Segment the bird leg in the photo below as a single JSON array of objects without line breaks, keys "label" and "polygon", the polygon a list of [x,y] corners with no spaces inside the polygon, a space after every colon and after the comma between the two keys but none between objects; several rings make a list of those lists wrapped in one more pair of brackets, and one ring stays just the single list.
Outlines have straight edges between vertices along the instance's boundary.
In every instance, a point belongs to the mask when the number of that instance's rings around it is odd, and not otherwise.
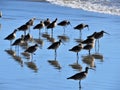
[{"label": "bird leg", "polygon": [[12,49],[12,40],[10,40],[10,49]]},{"label": "bird leg", "polygon": [[81,80],[79,80],[79,87],[81,90]]},{"label": "bird leg", "polygon": [[53,37],[53,27],[51,30],[51,37]]},{"label": "bird leg", "polygon": [[56,61],[57,53],[56,48],[55,50],[55,59]]},{"label": "bird leg", "polygon": [[89,56],[90,54],[90,48],[89,50]]},{"label": "bird leg", "polygon": [[33,59],[33,53],[31,53],[31,62]]},{"label": "bird leg", "polygon": [[100,45],[99,40],[98,38],[98,53],[99,51]]},{"label": "bird leg", "polygon": [[96,50],[97,48],[96,46],[97,42],[96,44],[97,40],[96,38],[95,43],[95,52],[97,52]]},{"label": "bird leg", "polygon": [[82,39],[82,34],[81,30],[79,30],[80,32],[80,39]]},{"label": "bird leg", "polygon": [[40,40],[41,31],[39,28],[39,38]]},{"label": "bird leg", "polygon": [[79,60],[79,56],[77,51],[77,62]]},{"label": "bird leg", "polygon": [[65,35],[65,27],[63,27],[64,30],[63,35]]}]

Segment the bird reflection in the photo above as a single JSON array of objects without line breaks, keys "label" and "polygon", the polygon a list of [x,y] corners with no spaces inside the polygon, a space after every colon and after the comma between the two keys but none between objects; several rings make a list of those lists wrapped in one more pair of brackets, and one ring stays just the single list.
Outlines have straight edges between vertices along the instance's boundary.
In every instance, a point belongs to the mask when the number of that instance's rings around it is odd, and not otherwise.
[{"label": "bird reflection", "polygon": [[14,50],[10,49],[4,51],[8,53],[6,54],[9,54],[11,56],[15,56],[16,54],[16,52]]},{"label": "bird reflection", "polygon": [[21,57],[16,55],[15,56],[14,54],[13,59],[21,65],[22,68],[23,66],[23,61]]},{"label": "bird reflection", "polygon": [[104,60],[104,56],[103,55],[99,53],[96,53],[91,55],[96,59],[101,61],[102,63]]},{"label": "bird reflection", "polygon": [[64,35],[60,35],[56,37],[58,37],[58,39],[60,39],[64,42],[68,42],[70,39],[68,36]]},{"label": "bird reflection", "polygon": [[60,70],[62,68],[57,60],[48,60],[49,64],[53,66],[54,67],[56,67],[54,68]]},{"label": "bird reflection", "polygon": [[78,38],[74,39],[76,41],[74,42],[80,43],[84,40],[83,39]]},{"label": "bird reflection", "polygon": [[74,69],[80,71],[82,70],[82,66],[78,63],[78,60],[76,60],[76,62],[72,64],[69,64],[69,66],[70,66]]},{"label": "bird reflection", "polygon": [[22,52],[21,54],[23,55],[25,59],[30,59],[30,53],[26,52]]},{"label": "bird reflection", "polygon": [[49,42],[54,43],[55,41],[56,40],[47,33],[43,33],[42,36],[42,37],[47,39]]},{"label": "bird reflection", "polygon": [[94,63],[95,59],[92,55],[88,55],[86,56],[82,56],[82,60],[83,62],[91,67],[95,68],[96,66],[95,65],[95,61]]},{"label": "bird reflection", "polygon": [[34,39],[35,42],[40,45],[40,48],[42,48],[43,44],[44,44],[43,39]]},{"label": "bird reflection", "polygon": [[28,62],[25,62],[25,63],[27,66],[29,68],[33,70],[35,71],[33,72],[37,72],[38,70],[38,66],[37,68],[36,64],[32,61]]}]

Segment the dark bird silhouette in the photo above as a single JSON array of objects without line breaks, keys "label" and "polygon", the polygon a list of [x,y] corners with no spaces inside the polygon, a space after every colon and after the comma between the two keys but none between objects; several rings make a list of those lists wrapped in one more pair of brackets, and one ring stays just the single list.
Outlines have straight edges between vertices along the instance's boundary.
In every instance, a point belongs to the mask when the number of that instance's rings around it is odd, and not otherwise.
[{"label": "dark bird silhouette", "polygon": [[[35,18],[32,18],[24,24],[27,24],[25,25],[33,26],[34,22],[34,20],[37,18],[33,17]],[[30,32],[30,26],[29,28],[29,34]]]},{"label": "dark bird silhouette", "polygon": [[26,24],[23,25],[17,28],[19,31],[24,31],[24,35],[26,35],[26,31],[28,30],[30,26]]},{"label": "dark bird silhouette", "polygon": [[[79,80],[79,88],[81,88],[81,80],[86,78],[86,77],[88,73],[88,69],[92,69],[92,68],[87,67],[86,66],[85,71],[83,71],[72,76],[67,78],[68,79]],[[94,70],[95,69],[93,69],[93,70]]]},{"label": "dark bird silhouette", "polygon": [[55,28],[57,24],[57,18],[47,26],[47,29],[51,29],[51,35],[53,38],[53,28]]},{"label": "dark bird silhouette", "polygon": [[8,40],[10,41],[10,47],[12,43],[13,38],[14,39],[15,39],[17,30],[15,29],[13,32],[3,39]]},{"label": "dark bird silhouette", "polygon": [[92,37],[93,36],[87,38],[87,39],[82,41],[81,43],[84,44],[94,43],[95,41],[94,36]]},{"label": "dark bird silhouette", "polygon": [[67,25],[71,25],[70,21],[66,20],[64,20],[60,22],[56,25],[62,26],[64,30],[64,35],[65,33],[65,29]]},{"label": "dark bird silhouette", "polygon": [[13,42],[12,46],[14,46],[18,47],[18,56],[19,54],[19,46],[22,42],[24,37],[23,36],[22,34],[21,37],[17,39]]},{"label": "dark bird silhouette", "polygon": [[62,41],[61,42],[61,38],[60,40],[51,44],[47,49],[51,49],[55,50],[55,58],[57,55],[56,49],[57,51],[57,49],[60,45]]},{"label": "dark bird silhouette", "polygon": [[81,51],[83,47],[81,43],[75,46],[68,50],[70,51],[78,53],[77,54],[77,61],[79,59],[78,52],[80,52]]},{"label": "dark bird silhouette", "polygon": [[86,44],[83,48],[83,49],[88,50],[90,56],[91,52],[90,52],[93,47],[94,47],[94,43],[88,43],[90,44]]},{"label": "dark bird silhouette", "polygon": [[35,18],[31,18],[28,22],[27,20],[26,25],[33,26],[34,22],[34,20],[37,18],[33,17]]},{"label": "dark bird silhouette", "polygon": [[41,20],[40,23],[33,27],[33,29],[38,29],[39,31],[39,37],[40,39],[41,29],[44,28],[44,24]]},{"label": "dark bird silhouette", "polygon": [[23,52],[26,52],[31,53],[31,57],[32,57],[31,59],[33,60],[33,56],[34,52],[37,50],[38,46],[37,44],[34,45],[29,47]]},{"label": "dark bird silhouette", "polygon": [[89,31],[89,25],[81,23],[82,24],[79,24],[73,28],[80,31],[80,40],[82,36],[82,30],[87,27]]},{"label": "dark bird silhouette", "polygon": [[48,17],[45,21],[44,19],[44,23],[46,32],[47,34],[47,26],[51,23],[49,18]]},{"label": "dark bird silhouette", "polygon": [[98,52],[100,47],[99,39],[103,37],[104,33],[110,35],[110,34],[102,30],[103,31],[97,32],[94,34],[94,38],[96,39],[95,42],[95,52],[97,47],[96,48],[97,41],[98,43]]}]

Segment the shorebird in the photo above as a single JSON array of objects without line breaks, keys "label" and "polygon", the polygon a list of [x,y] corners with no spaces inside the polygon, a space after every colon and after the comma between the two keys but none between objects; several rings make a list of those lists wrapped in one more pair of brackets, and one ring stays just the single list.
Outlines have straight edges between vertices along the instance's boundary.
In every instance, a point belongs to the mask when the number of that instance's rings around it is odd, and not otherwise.
[{"label": "shorebird", "polygon": [[78,52],[80,52],[81,51],[83,47],[81,43],[75,46],[70,49],[69,50],[69,51],[76,52],[77,54],[77,61],[79,57],[78,55]]},{"label": "shorebird", "polygon": [[[34,20],[37,18],[33,17],[35,18],[32,18],[24,24],[27,24],[25,25],[33,26],[34,22]],[[29,28],[29,34],[30,32],[30,26]]]},{"label": "shorebird", "polygon": [[31,60],[33,60],[33,55],[36,50],[37,50],[38,46],[37,44],[34,45],[29,47],[23,52],[26,52],[31,53],[31,58],[32,56]]},{"label": "shorebird", "polygon": [[88,50],[90,56],[91,53],[90,52],[93,47],[94,47],[94,43],[88,43],[90,44],[86,44],[83,48],[83,49]]},{"label": "shorebird", "polygon": [[97,33],[98,32],[94,32],[94,33],[86,37],[89,38],[94,37]]},{"label": "shorebird", "polygon": [[[68,79],[79,80],[79,88],[81,88],[81,80],[86,78],[86,77],[88,73],[88,69],[92,69],[92,68],[87,67],[86,66],[85,71],[83,71],[72,76],[67,78]],[[95,69],[93,69],[93,70],[94,70]]]},{"label": "shorebird", "polygon": [[103,37],[104,33],[108,34],[109,36],[110,34],[102,30],[103,31],[97,32],[96,33],[94,36],[95,40],[96,38],[95,45],[95,50],[96,48],[96,42],[98,42],[98,52],[99,50],[99,45],[100,47],[99,43],[99,39]]},{"label": "shorebird", "polygon": [[10,46],[11,46],[13,38],[14,39],[15,39],[17,30],[15,29],[13,32],[3,39],[8,40],[10,40]]},{"label": "shorebird", "polygon": [[0,19],[2,16],[2,12],[0,10]]},{"label": "shorebird", "polygon": [[60,22],[56,25],[63,26],[64,32],[65,35],[65,29],[67,25],[71,25],[70,21],[66,20],[64,20]]},{"label": "shorebird", "polygon": [[53,28],[55,28],[57,24],[57,18],[47,26],[47,29],[51,29],[51,35],[53,38]]},{"label": "shorebird", "polygon": [[24,35],[26,35],[26,31],[28,30],[30,26],[26,24],[23,25],[17,28],[19,31],[24,31]]},{"label": "shorebird", "polygon": [[18,46],[18,53],[19,51],[19,46],[22,42],[24,37],[25,36],[21,35],[21,38],[16,39],[13,43],[12,46]]},{"label": "shorebird", "polygon": [[28,41],[32,39],[32,37],[29,33],[26,35],[24,35],[24,41]]},{"label": "shorebird", "polygon": [[43,21],[39,21],[41,22],[32,28],[34,29],[38,29],[39,31],[39,39],[40,37],[41,32],[40,31],[43,27],[44,29],[44,25]]},{"label": "shorebird", "polygon": [[[44,24],[46,28],[44,29],[47,29],[47,26],[51,23],[49,18],[47,18],[44,22]],[[47,32],[47,31],[46,30],[46,32]]]},{"label": "shorebird", "polygon": [[33,17],[35,18],[32,18],[28,21],[26,23],[27,25],[32,26],[33,26],[34,22],[34,20],[37,18]]},{"label": "shorebird", "polygon": [[87,27],[89,31],[89,25],[81,23],[81,24],[78,25],[73,28],[76,29],[80,31],[80,40],[82,36],[82,30]]},{"label": "shorebird", "polygon": [[82,41],[81,43],[84,44],[94,43],[95,41],[94,35],[93,37],[91,36],[89,37],[87,37],[87,39]]},{"label": "shorebird", "polygon": [[55,58],[57,55],[56,49],[57,51],[57,49],[60,45],[62,41],[61,42],[61,38],[60,40],[51,44],[47,49],[51,49],[55,50]]}]

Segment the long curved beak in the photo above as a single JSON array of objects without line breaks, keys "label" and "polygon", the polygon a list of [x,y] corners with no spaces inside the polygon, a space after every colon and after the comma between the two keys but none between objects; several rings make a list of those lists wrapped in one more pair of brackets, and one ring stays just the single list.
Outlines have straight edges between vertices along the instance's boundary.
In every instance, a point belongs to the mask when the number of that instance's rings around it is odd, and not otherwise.
[{"label": "long curved beak", "polygon": [[110,34],[104,31],[104,33],[108,34],[109,36]]},{"label": "long curved beak", "polygon": [[93,68],[88,68],[90,69],[95,71],[95,69]]}]

